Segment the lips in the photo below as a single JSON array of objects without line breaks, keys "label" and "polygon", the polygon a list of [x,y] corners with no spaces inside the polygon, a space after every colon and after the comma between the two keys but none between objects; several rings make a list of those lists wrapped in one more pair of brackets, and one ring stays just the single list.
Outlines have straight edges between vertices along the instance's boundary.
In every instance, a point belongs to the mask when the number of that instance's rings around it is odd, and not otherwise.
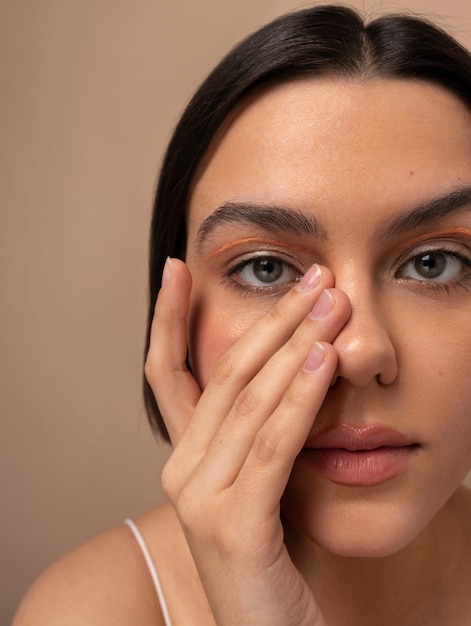
[{"label": "lips", "polygon": [[305,447],[308,448],[340,448],[351,451],[366,450],[372,450],[381,447],[401,447],[410,445],[414,443],[403,434],[391,428],[380,425],[370,425],[364,426],[349,424],[340,424],[327,429],[307,441]]},{"label": "lips", "polygon": [[405,471],[417,453],[418,444],[396,430],[380,425],[371,425],[363,426],[347,424],[341,424],[330,428],[308,439],[299,457],[325,479],[343,485],[372,486],[386,482]]}]

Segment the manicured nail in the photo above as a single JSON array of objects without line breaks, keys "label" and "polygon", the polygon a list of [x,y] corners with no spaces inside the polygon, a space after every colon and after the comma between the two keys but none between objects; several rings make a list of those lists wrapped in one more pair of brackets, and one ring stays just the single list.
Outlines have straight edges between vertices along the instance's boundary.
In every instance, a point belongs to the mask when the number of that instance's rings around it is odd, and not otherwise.
[{"label": "manicured nail", "polygon": [[306,273],[295,287],[301,291],[306,291],[311,290],[317,286],[320,282],[322,277],[322,273],[318,264],[314,264]]},{"label": "manicured nail", "polygon": [[303,369],[309,372],[315,371],[319,369],[324,362],[327,356],[327,352],[322,344],[318,342],[316,342],[311,349],[307,358],[304,364]]},{"label": "manicured nail", "polygon": [[329,290],[324,290],[319,297],[310,314],[310,318],[317,320],[324,318],[331,311],[335,304],[335,300],[333,296]]},{"label": "manicured nail", "polygon": [[170,257],[167,257],[164,267],[162,278],[161,286],[164,287],[170,282],[172,275],[173,268],[172,265],[172,261]]}]

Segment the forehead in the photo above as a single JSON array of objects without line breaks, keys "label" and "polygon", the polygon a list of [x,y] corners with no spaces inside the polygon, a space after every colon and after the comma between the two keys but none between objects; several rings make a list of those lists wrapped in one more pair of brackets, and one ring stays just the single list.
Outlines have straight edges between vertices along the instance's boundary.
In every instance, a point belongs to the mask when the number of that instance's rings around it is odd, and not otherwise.
[{"label": "forehead", "polygon": [[363,214],[368,206],[376,216],[404,209],[450,189],[471,176],[471,115],[463,103],[447,90],[427,82],[381,79],[360,82],[351,80],[306,78],[268,88],[239,105],[213,142],[193,192],[190,204],[189,236],[207,216],[225,202],[267,203],[295,208],[304,211],[331,214],[331,209],[348,208],[349,215]]}]

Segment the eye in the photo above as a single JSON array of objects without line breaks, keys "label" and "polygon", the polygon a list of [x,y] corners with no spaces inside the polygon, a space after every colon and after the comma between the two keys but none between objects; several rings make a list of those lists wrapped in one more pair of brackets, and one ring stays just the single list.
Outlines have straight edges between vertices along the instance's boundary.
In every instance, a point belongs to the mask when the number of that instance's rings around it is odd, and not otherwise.
[{"label": "eye", "polygon": [[248,288],[262,289],[285,284],[292,283],[299,279],[301,273],[288,263],[282,259],[270,256],[265,256],[245,260],[232,269],[229,274],[241,286]]},{"label": "eye", "polygon": [[418,281],[422,281],[438,283],[452,283],[460,279],[466,266],[471,264],[471,261],[462,257],[458,253],[442,250],[426,251],[413,257],[403,265],[400,271],[400,276]]}]

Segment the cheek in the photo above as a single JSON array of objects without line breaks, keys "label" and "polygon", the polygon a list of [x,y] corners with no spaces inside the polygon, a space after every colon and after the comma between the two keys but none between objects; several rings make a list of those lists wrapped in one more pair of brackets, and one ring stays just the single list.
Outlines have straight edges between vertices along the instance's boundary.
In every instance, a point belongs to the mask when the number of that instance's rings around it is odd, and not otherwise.
[{"label": "cheek", "polygon": [[231,302],[231,298],[211,297],[210,293],[200,294],[196,291],[192,296],[189,319],[189,358],[191,369],[201,388],[205,388],[210,378],[215,365],[223,355],[238,339],[242,337],[258,316],[252,310],[247,311],[241,310],[240,303],[238,307]]},{"label": "cheek", "polygon": [[189,352],[192,371],[201,388],[205,388],[210,378],[212,372],[216,363],[219,359],[236,340],[238,337],[232,337],[228,332],[226,321],[222,316],[204,314],[197,317],[198,319],[193,318],[191,323],[190,330]]},{"label": "cheek", "polygon": [[[449,315],[445,322],[442,315],[437,323],[428,325],[422,320],[416,322],[413,331],[401,340],[400,357],[403,383],[409,386],[411,394],[433,415],[440,414],[440,421],[444,428],[449,427],[449,418],[457,414],[463,416],[463,421],[471,428],[469,417],[471,410],[471,386],[468,381],[471,370],[471,338],[469,320],[471,316],[471,310],[467,310],[467,315]],[[424,416],[425,422],[430,421],[430,417]]]},{"label": "cheek", "polygon": [[[436,460],[436,466],[442,469],[435,478],[435,486],[438,491],[440,484],[447,485],[449,481],[461,480],[463,473],[467,473],[471,468],[471,386],[468,381],[471,370],[471,342],[469,331],[469,324],[457,317],[435,336],[422,336],[422,341],[417,337],[411,341],[404,358],[403,385],[407,391],[406,396],[408,400],[404,414],[410,406],[409,419]],[[431,463],[430,472],[435,465]]]}]

